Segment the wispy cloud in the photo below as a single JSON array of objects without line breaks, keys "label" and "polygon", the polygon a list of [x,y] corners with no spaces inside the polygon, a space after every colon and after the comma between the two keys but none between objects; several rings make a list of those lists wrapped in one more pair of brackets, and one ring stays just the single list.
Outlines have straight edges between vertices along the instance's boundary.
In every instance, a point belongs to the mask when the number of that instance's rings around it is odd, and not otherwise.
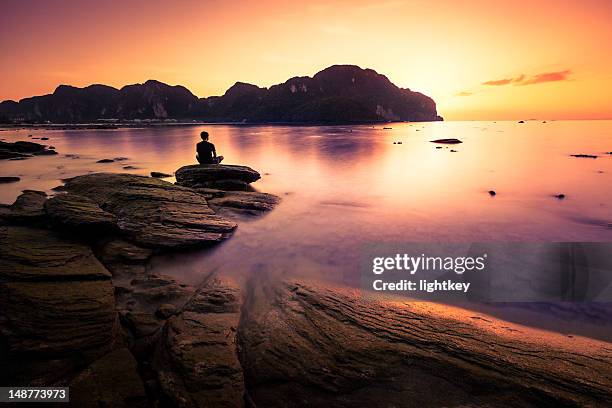
[{"label": "wispy cloud", "polygon": [[543,83],[548,82],[563,81],[568,80],[571,74],[571,70],[564,70],[564,71],[545,73],[538,74],[525,81],[520,84],[523,85],[529,85]]},{"label": "wispy cloud", "polygon": [[482,83],[482,85],[491,86],[500,86],[511,85],[521,86],[538,84],[548,82],[563,81],[568,80],[572,72],[571,70],[564,70],[564,71],[541,73],[533,75],[529,77],[523,74],[516,77],[499,79],[495,80],[490,80]]}]

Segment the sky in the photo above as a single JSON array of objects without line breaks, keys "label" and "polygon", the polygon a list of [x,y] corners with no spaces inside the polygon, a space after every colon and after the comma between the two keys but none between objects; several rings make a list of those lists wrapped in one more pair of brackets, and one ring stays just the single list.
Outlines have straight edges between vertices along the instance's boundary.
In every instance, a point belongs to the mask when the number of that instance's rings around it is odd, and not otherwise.
[{"label": "sky", "polygon": [[50,93],[60,84],[79,86],[101,83],[117,87],[153,79],[172,84],[184,85],[199,97],[222,95],[236,80],[267,87],[295,76],[312,75],[332,64],[355,64],[384,74],[396,85],[424,93],[435,99],[440,114],[450,120],[579,119],[612,119],[612,0],[600,0],[429,1],[331,1],[293,2],[289,1],[115,0],[98,1],[72,0],[0,0],[0,101]]}]

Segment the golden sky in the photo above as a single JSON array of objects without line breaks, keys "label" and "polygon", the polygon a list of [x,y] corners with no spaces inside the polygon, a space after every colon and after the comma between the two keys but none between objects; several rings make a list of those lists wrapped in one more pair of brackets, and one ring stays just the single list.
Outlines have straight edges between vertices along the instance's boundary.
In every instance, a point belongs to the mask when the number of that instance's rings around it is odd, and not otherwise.
[{"label": "golden sky", "polygon": [[198,96],[220,95],[237,80],[268,87],[294,76],[310,75],[332,64],[353,64],[374,69],[399,86],[422,92],[434,98],[440,114],[447,119],[529,119],[612,118],[612,1],[606,0],[418,1],[323,1],[303,2],[262,0],[258,1],[144,0],[133,1],[1,0],[0,5],[0,99],[16,99],[51,92],[60,83],[78,86],[101,83],[118,87],[151,79],[186,86]]}]

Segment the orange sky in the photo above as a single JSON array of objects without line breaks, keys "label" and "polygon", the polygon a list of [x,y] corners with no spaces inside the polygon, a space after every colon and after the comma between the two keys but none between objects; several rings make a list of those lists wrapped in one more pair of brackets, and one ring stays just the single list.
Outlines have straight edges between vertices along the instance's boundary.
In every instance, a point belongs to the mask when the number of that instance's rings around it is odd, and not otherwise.
[{"label": "orange sky", "polygon": [[371,68],[388,76],[395,84],[425,93],[436,100],[440,114],[447,119],[612,118],[612,0],[503,1],[323,1],[319,2],[239,1],[143,1],[1,0],[0,5],[0,99],[15,99],[51,92],[60,83],[84,86],[94,82],[118,86],[153,79],[186,86],[200,97],[221,94],[237,80],[268,87],[297,75],[311,75],[331,64],[353,64]]}]

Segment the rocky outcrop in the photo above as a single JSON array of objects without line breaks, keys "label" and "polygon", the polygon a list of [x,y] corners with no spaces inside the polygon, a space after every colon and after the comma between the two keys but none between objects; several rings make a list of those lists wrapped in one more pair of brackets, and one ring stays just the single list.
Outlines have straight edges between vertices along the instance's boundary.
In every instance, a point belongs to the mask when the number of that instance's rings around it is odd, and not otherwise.
[{"label": "rocky outcrop", "polygon": [[203,197],[192,190],[153,178],[124,174],[99,173],[76,177],[67,181],[64,187],[65,191],[86,197],[94,202],[103,210],[114,215],[117,219],[117,225],[123,235],[136,244],[154,248],[182,248],[205,245],[221,241],[229,236],[237,225],[215,214]]},{"label": "rocky outcrop", "polygon": [[260,174],[256,171],[246,166],[230,165],[216,165],[191,165],[182,167],[176,171],[175,175],[178,185],[194,188],[214,188],[224,190],[249,190],[249,184],[260,179]]},{"label": "rocky outcrop", "polygon": [[73,406],[87,408],[111,407],[122,408],[141,408],[148,407],[149,403],[144,386],[139,374],[137,361],[127,348],[120,348],[106,355],[93,363],[76,377],[70,384],[70,401]]},{"label": "rocky outcrop", "polygon": [[193,297],[183,308],[181,313],[170,318],[166,324],[156,350],[154,360],[154,366],[158,374],[162,391],[174,406],[187,407],[244,407],[244,383],[236,345],[236,337],[240,316],[241,297],[239,288],[213,278],[197,291]]},{"label": "rocky outcrop", "polygon": [[44,210],[44,206],[47,196],[44,192],[30,190],[26,190],[19,196],[13,204],[9,205],[4,205],[0,204],[0,225],[4,222],[17,223],[24,223],[31,224],[42,221],[45,214]]},{"label": "rocky outcrop", "polygon": [[114,231],[117,227],[117,222],[116,217],[112,214],[102,210],[94,201],[86,197],[68,193],[56,195],[45,202],[45,209],[50,221],[58,228],[62,229],[85,236],[96,237],[100,234],[108,233]]},{"label": "rocky outcrop", "polygon": [[47,155],[54,155],[58,153],[54,149],[50,149],[44,145],[32,142],[22,141],[18,141],[13,143],[9,142],[0,141],[0,159],[26,159],[34,156]]},{"label": "rocky outcrop", "polygon": [[274,195],[265,193],[257,192],[230,191],[226,192],[217,193],[208,200],[209,205],[219,214],[231,218],[235,216],[258,216],[266,212],[270,211],[280,202],[280,198]]},{"label": "rocky outcrop", "polygon": [[[118,329],[112,285],[109,272],[97,261],[89,247],[60,237],[51,231],[34,228],[32,227],[0,227],[0,336],[0,357],[3,369],[1,376],[11,376],[12,384],[29,385],[45,385],[70,375],[112,349],[117,341]],[[3,378],[2,383],[7,384],[7,378]]]},{"label": "rocky outcrop", "polygon": [[518,326],[467,311],[421,302],[376,301],[350,291],[302,282],[281,283],[268,280],[263,273],[251,281],[238,332],[240,354],[248,394],[257,406],[275,407],[326,406],[332,401],[335,407],[374,406],[420,406],[429,407],[452,406],[604,406],[612,396],[612,351],[606,343],[582,338],[569,341],[563,336]]}]

